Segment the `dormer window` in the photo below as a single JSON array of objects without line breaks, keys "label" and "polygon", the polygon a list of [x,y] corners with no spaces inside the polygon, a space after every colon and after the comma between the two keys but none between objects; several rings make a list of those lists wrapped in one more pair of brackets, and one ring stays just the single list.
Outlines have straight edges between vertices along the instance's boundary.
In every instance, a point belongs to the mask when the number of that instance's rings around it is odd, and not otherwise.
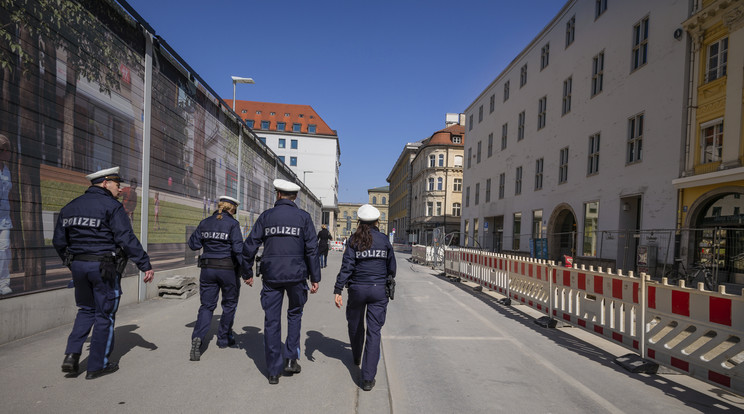
[{"label": "dormer window", "polygon": [[462,143],[462,137],[458,135],[455,135],[451,136],[451,141],[456,144],[458,144]]}]

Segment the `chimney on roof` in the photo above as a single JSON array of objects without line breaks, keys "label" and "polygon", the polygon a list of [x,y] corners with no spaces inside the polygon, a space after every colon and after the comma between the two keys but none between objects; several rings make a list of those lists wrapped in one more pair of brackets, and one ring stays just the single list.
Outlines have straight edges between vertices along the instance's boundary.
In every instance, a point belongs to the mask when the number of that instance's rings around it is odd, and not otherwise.
[{"label": "chimney on roof", "polygon": [[451,113],[447,113],[446,116],[446,123],[445,121],[446,127],[448,127],[454,125],[464,125],[465,123],[465,114]]}]

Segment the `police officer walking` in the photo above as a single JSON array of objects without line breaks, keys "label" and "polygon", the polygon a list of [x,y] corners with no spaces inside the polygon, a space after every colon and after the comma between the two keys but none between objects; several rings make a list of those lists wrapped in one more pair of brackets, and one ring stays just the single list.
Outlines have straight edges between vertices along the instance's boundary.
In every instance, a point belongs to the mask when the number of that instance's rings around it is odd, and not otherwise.
[{"label": "police officer walking", "polygon": [[242,266],[242,254],[243,242],[239,222],[234,218],[239,202],[235,198],[224,196],[219,198],[218,208],[213,215],[202,220],[188,240],[189,247],[193,250],[204,249],[199,258],[200,276],[200,297],[201,303],[192,336],[190,356],[191,361],[200,361],[202,343],[209,329],[220,290],[222,293],[222,306],[223,310],[217,334],[217,345],[221,348],[236,345],[232,329],[239,293],[240,284],[238,280]]},{"label": "police officer walking", "polygon": [[[272,208],[265,211],[260,215],[245,242],[243,249],[244,278],[248,277],[246,283],[250,285],[253,281],[251,265],[261,244],[264,248],[259,272],[263,275],[263,285],[261,293],[261,304],[265,313],[264,334],[265,355],[269,384],[277,384],[282,373],[288,376],[299,373],[301,368],[297,361],[300,355],[300,340],[301,318],[308,291],[307,278],[311,281],[310,293],[317,293],[321,276],[317,252],[317,240],[314,226],[310,216],[306,211],[299,209],[294,202],[300,187],[288,181],[278,179],[272,182],[277,192],[277,200]],[[281,341],[281,314],[283,298],[286,291],[288,300],[287,323],[287,336],[284,346]]]},{"label": "police officer walking", "polygon": [[[348,286],[348,301],[346,313],[350,343],[355,365],[361,365],[361,386],[364,391],[370,391],[374,387],[380,353],[381,329],[385,322],[388,302],[392,296],[386,285],[393,284],[396,271],[396,262],[392,246],[387,237],[377,229],[380,210],[366,203],[358,209],[357,216],[359,221],[357,229],[350,239],[343,254],[342,265],[334,287],[335,304],[339,308],[343,306],[342,291],[344,286]],[[366,341],[365,338],[365,318],[366,320]]]},{"label": "police officer walking", "polygon": [[128,257],[145,273],[144,282],[149,283],[154,276],[149,257],[136,237],[129,219],[121,203],[117,201],[120,191],[119,166],[96,172],[85,177],[92,183],[84,194],[73,200],[60,210],[54,233],[53,244],[58,254],[71,269],[74,283],[76,303],[79,309],[68,341],[62,368],[63,372],[74,374],[78,372],[80,356],[84,342],[92,329],[86,379],[94,379],[118,370],[118,363],[108,361],[114,346],[114,324],[121,294],[120,278]]}]

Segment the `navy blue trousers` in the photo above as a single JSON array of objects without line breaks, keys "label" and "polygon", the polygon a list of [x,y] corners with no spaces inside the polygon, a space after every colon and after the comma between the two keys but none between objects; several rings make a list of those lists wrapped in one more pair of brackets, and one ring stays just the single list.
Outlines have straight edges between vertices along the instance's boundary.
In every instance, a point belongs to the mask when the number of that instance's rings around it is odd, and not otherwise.
[{"label": "navy blue trousers", "polygon": [[114,331],[115,315],[118,309],[121,294],[120,277],[116,277],[115,280],[105,281],[101,280],[100,262],[73,261],[71,265],[75,291],[75,297],[78,310],[72,331],[69,336],[65,353],[81,353],[83,345],[92,329],[89,356],[87,366],[87,371],[99,371],[109,362],[109,358],[114,346]]},{"label": "navy blue trousers", "polygon": [[361,370],[362,380],[373,380],[376,376],[380,353],[381,329],[385,323],[387,306],[389,301],[385,293],[385,284],[375,285],[358,285],[351,284],[348,289],[348,301],[346,313],[350,343],[354,359],[362,361]]},{"label": "navy blue trousers", "polygon": [[[264,282],[261,294],[261,304],[265,313],[264,332],[265,357],[269,376],[279,375],[283,368],[283,359],[298,359],[300,355],[300,339],[301,321],[304,305],[307,301],[309,288],[306,281],[287,284],[274,284]],[[281,315],[284,293],[286,292],[288,300],[287,321],[287,337],[283,347],[281,340]]]},{"label": "navy blue trousers", "polygon": [[221,290],[222,300],[221,304],[223,309],[217,334],[217,346],[228,346],[228,340],[232,335],[232,328],[239,295],[239,285],[237,273],[232,269],[201,268],[200,277],[200,295],[201,305],[199,309],[192,337],[204,339],[208,332],[214,311],[217,305],[218,296]]}]

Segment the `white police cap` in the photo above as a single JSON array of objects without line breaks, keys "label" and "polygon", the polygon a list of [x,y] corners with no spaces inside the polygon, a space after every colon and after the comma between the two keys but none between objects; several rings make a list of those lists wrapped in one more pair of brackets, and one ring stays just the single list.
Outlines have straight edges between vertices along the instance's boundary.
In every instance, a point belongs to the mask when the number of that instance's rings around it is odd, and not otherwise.
[{"label": "white police cap", "polygon": [[96,184],[106,180],[120,182],[121,178],[119,174],[120,167],[116,167],[100,170],[86,176],[86,179],[91,181],[91,183]]},{"label": "white police cap", "polygon": [[297,184],[281,179],[276,179],[273,181],[273,185],[276,190],[287,193],[297,192],[301,189]]},{"label": "white police cap", "polygon": [[224,195],[219,197],[219,201],[223,201],[228,202],[236,206],[240,206],[238,205],[240,204],[238,200],[234,198],[229,196]]},{"label": "white police cap", "polygon": [[369,222],[373,222],[379,219],[380,215],[380,211],[372,205],[368,204],[364,204],[358,209],[357,214],[358,219],[362,221]]}]

